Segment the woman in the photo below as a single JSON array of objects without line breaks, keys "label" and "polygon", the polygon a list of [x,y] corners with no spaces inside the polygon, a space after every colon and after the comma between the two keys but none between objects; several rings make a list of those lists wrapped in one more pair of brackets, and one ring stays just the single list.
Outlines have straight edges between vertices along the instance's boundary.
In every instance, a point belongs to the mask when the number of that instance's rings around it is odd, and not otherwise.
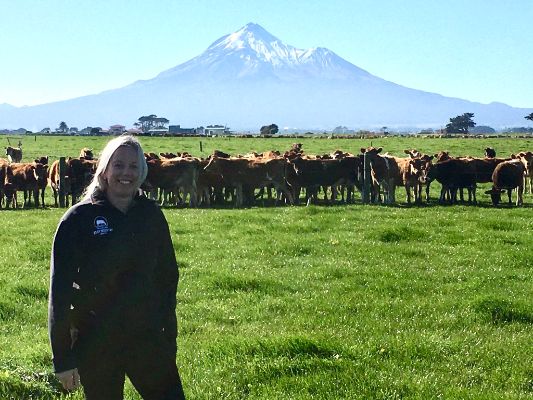
[{"label": "woman", "polygon": [[56,376],[66,390],[74,390],[81,382],[87,400],[122,399],[126,374],[144,399],[185,399],[176,363],[176,345],[177,325],[175,312],[178,271],[168,226],[163,214],[156,204],[139,193],[139,188],[147,174],[147,166],[140,143],[133,136],[120,136],[110,141],[103,150],[93,179],[86,190],[82,201],[69,209],[60,221],[54,240],[51,261],[51,279],[49,303],[49,331]]}]

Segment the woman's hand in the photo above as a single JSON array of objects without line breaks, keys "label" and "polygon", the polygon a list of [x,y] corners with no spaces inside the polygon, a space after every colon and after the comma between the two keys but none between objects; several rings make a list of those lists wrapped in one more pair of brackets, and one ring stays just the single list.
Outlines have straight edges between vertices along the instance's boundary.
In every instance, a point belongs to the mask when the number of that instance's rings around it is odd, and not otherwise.
[{"label": "woman's hand", "polygon": [[57,378],[60,382],[65,390],[71,391],[77,389],[80,385],[80,379],[77,368],[69,370],[58,373],[55,374]]}]

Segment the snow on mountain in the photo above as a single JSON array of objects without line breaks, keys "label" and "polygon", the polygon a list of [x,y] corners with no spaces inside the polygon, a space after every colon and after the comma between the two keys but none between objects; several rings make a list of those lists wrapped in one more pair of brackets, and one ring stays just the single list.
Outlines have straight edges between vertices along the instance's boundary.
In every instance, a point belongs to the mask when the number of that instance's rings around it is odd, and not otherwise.
[{"label": "snow on mountain", "polygon": [[152,79],[137,81],[125,87],[89,96],[31,107],[15,108],[0,107],[0,128],[25,127],[34,130],[47,126],[56,126],[61,120],[75,126],[107,126],[117,123],[130,125],[142,115],[154,114],[168,118],[173,125],[196,126],[217,123],[227,124],[233,129],[257,129],[262,125],[269,123],[293,127],[327,129],[340,125],[352,127],[387,126],[408,126],[443,127],[451,116],[473,111],[477,124],[498,127],[524,124],[524,117],[533,110],[514,108],[500,103],[482,104],[412,89],[379,78],[345,60],[327,48],[299,49],[284,43],[257,24],[249,23],[237,31],[219,38],[201,54],[182,64],[162,72]]},{"label": "snow on mountain", "polygon": [[226,79],[236,80],[244,78],[274,78],[282,81],[318,77],[322,79],[342,80],[349,79],[367,79],[374,78],[369,73],[347,62],[330,50],[320,47],[308,49],[298,49],[284,43],[257,24],[250,23],[239,30],[231,34],[224,36],[213,43],[203,53],[187,62],[164,72],[160,73],[154,80],[175,78],[193,72],[195,79],[211,79],[215,80]]}]

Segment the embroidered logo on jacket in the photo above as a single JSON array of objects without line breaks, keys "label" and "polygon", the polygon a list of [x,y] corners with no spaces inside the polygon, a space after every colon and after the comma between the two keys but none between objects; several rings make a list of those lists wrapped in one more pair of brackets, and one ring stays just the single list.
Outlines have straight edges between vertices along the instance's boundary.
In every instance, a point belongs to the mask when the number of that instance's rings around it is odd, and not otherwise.
[{"label": "embroidered logo on jacket", "polygon": [[106,218],[102,217],[103,216],[99,216],[95,218],[94,222],[95,230],[92,235],[105,235],[113,231],[113,229],[109,227]]}]

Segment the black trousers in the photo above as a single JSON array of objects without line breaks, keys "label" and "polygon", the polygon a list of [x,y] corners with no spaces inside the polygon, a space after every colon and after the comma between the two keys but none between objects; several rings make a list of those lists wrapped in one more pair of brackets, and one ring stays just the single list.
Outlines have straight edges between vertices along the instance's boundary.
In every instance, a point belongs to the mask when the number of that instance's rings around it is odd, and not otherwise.
[{"label": "black trousers", "polygon": [[87,400],[123,400],[123,395],[125,378],[126,374],[144,400],[180,400],[185,399],[180,378],[176,364],[176,351],[175,344],[168,342],[162,333],[157,333],[124,339],[111,339],[104,334],[94,333],[90,335],[80,334],[75,346],[81,383]]}]

